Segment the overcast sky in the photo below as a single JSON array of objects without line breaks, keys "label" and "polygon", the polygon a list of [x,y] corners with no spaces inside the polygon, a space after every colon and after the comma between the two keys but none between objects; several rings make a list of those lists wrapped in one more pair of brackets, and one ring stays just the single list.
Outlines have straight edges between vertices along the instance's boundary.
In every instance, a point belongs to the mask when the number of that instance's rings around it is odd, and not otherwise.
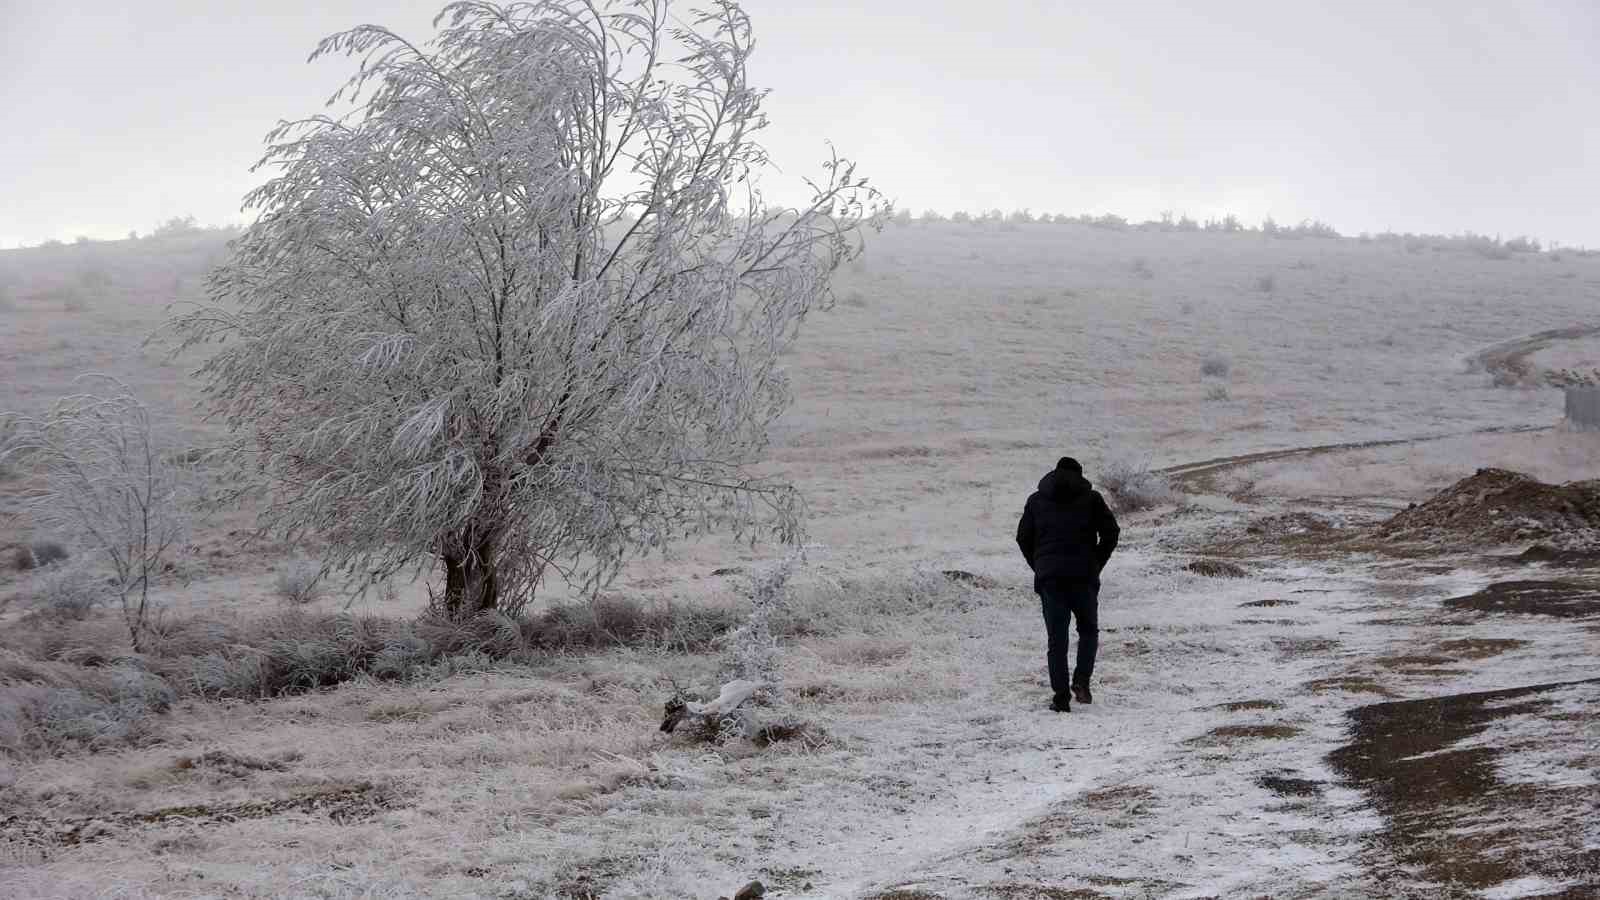
[{"label": "overcast sky", "polygon": [[[816,173],[828,138],[901,205],[912,208],[1114,212],[1138,219],[1169,209],[1201,218],[1231,212],[1246,220],[1319,218],[1345,231],[1473,231],[1600,247],[1600,4],[1593,0],[1407,0],[1208,0],[1202,3],[1048,0],[748,0],[758,40],[751,81],[773,89],[764,144],[789,177]],[[76,236],[115,237],[190,213],[205,223],[237,222],[264,132],[278,119],[313,113],[354,65],[347,60],[303,62],[319,36],[369,20],[423,38],[440,3],[411,0],[91,0],[70,4],[0,0],[0,247]],[[785,177],[766,182],[773,199],[797,200]]]}]

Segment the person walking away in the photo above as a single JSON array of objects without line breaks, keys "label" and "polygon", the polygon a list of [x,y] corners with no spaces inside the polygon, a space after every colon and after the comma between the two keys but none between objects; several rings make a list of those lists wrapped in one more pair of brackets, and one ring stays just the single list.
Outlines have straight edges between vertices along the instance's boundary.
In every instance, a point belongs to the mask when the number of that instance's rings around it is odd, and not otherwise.
[{"label": "person walking away", "polygon": [[[1034,587],[1041,599],[1047,635],[1047,663],[1053,696],[1050,709],[1068,713],[1072,698],[1087,705],[1093,702],[1090,687],[1098,645],[1098,598],[1100,574],[1117,546],[1121,529],[1105,501],[1084,476],[1081,464],[1071,457],[1061,457],[1055,468],[1040,480],[1037,491],[1028,497],[1017,531],[1017,544],[1034,574]],[[1075,669],[1069,669],[1069,628],[1075,616],[1079,638]]]}]

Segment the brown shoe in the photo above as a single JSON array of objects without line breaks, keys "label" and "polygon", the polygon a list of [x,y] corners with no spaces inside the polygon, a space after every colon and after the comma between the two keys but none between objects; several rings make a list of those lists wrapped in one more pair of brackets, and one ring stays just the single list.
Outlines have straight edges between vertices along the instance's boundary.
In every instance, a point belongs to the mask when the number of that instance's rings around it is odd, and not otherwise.
[{"label": "brown shoe", "polygon": [[1093,704],[1092,694],[1087,684],[1074,684],[1071,688],[1072,698],[1078,702],[1085,704]]}]

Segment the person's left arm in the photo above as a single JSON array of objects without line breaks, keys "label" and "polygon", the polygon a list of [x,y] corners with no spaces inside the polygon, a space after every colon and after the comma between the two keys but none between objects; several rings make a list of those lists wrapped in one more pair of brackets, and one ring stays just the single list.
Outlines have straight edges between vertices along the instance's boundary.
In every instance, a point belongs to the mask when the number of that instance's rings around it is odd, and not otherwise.
[{"label": "person's left arm", "polygon": [[1033,569],[1034,565],[1033,555],[1034,551],[1035,529],[1032,505],[1027,504],[1018,525],[1016,539],[1022,554],[1030,568]]},{"label": "person's left arm", "polygon": [[1097,538],[1096,551],[1099,566],[1102,570],[1116,549],[1120,535],[1120,528],[1115,517],[1101,495],[1096,491],[1095,498],[1095,529]]}]

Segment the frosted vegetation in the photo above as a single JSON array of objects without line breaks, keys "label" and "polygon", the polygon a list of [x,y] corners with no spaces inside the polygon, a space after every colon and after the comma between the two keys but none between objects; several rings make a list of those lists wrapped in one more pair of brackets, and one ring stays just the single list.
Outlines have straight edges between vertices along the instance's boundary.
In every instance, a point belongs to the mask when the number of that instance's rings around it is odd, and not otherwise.
[{"label": "frosted vegetation", "polygon": [[[363,59],[348,119],[311,118],[274,131],[250,229],[211,229],[180,217],[123,242],[78,242],[0,253],[0,806],[0,896],[239,895],[572,897],[727,896],[753,877],[787,897],[1258,896],[1424,895],[1444,876],[1487,897],[1586,888],[1596,786],[1585,770],[1593,686],[1565,687],[1481,734],[1440,740],[1438,772],[1482,772],[1482,809],[1412,816],[1403,835],[1328,758],[1349,740],[1349,714],[1371,704],[1592,677],[1593,619],[1441,613],[1441,603],[1503,578],[1522,545],[1409,560],[1376,543],[1342,555],[1324,547],[1491,464],[1562,482],[1594,476],[1593,436],[1561,430],[1552,373],[1592,369],[1600,255],[1484,236],[1339,235],[1327,224],[990,212],[895,212],[842,159],[829,160],[808,207],[770,210],[755,191],[762,93],[744,81],[753,35],[737,7],[678,22],[650,2],[598,19],[586,4],[530,3],[505,14],[473,3],[448,8],[433,46],[367,27],[328,38],[317,52]],[[1038,607],[1011,538],[1022,500],[1061,452],[1077,455],[1123,518],[1125,549],[1106,571],[1097,704],[1048,717]],[[1282,449],[1386,439],[1406,442],[1277,457]],[[1489,845],[1460,840],[1471,822],[1504,822]]]},{"label": "frosted vegetation", "polygon": [[849,163],[834,156],[805,209],[769,209],[752,184],[768,161],[757,143],[763,94],[745,79],[753,35],[746,14],[730,3],[675,27],[664,3],[602,12],[581,2],[543,2],[500,9],[468,2],[445,7],[436,39],[426,50],[370,25],[326,38],[314,53],[359,55],[363,65],[339,94],[358,103],[353,117],[290,121],[272,132],[262,166],[274,174],[245,201],[261,215],[234,243],[232,258],[210,277],[217,303],[177,321],[186,343],[225,342],[201,369],[209,394],[274,490],[264,521],[279,534],[323,536],[334,567],[379,578],[441,562],[445,576],[439,607],[452,617],[526,608],[548,570],[593,587],[615,574],[627,554],[709,528],[763,528],[790,542],[798,536],[797,500],[789,487],[750,476],[770,424],[788,403],[787,379],[776,364],[806,313],[829,302],[829,275],[860,251],[859,234],[887,209]]}]

